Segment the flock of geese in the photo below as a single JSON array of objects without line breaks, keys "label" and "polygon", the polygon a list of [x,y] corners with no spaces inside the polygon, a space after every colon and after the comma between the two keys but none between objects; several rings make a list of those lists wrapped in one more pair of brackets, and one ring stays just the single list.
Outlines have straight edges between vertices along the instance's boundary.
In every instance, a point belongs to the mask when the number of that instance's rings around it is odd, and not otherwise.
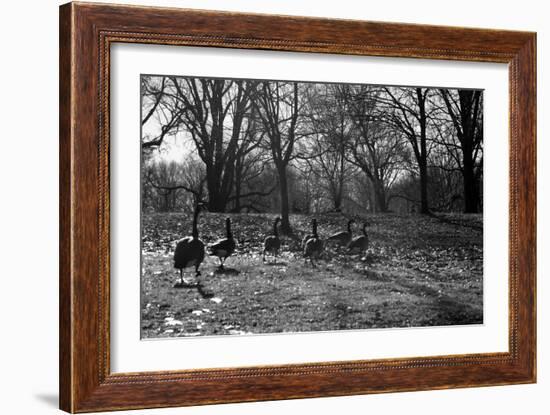
[{"label": "flock of geese", "polygon": [[[333,234],[324,240],[319,237],[317,230],[317,221],[314,217],[311,222],[311,234],[306,234],[302,241],[303,257],[310,260],[311,264],[315,266],[314,260],[318,259],[324,251],[326,244],[336,244],[346,248],[350,252],[365,252],[368,248],[369,240],[366,228],[368,224],[364,223],[362,228],[363,234],[353,238],[352,226],[354,220],[348,221],[346,230]],[[196,277],[201,276],[199,269],[205,257],[206,248],[204,243],[199,239],[198,224],[198,215],[203,205],[199,204],[194,211],[192,226],[192,235],[184,238],[177,242],[174,254],[174,267],[180,271],[180,284],[184,285],[183,272],[185,268],[194,267]],[[236,242],[232,234],[230,217],[225,219],[226,230],[225,238],[220,239],[207,247],[209,255],[216,257],[220,260],[219,270],[224,270],[225,261],[235,252]],[[279,236],[278,226],[281,218],[277,217],[274,221],[271,235],[265,236],[263,248],[262,261],[266,262],[266,254],[271,255],[276,259],[281,248],[281,240]]]}]

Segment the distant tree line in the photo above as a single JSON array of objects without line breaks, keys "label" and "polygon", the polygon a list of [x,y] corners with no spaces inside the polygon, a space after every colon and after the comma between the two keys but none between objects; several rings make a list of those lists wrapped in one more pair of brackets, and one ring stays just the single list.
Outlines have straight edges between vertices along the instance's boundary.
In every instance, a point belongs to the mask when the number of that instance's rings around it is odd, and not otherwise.
[{"label": "distant tree line", "polygon": [[[427,213],[431,211],[460,211],[472,213],[482,212],[483,136],[483,93],[479,90],[290,82],[158,76],[143,76],[141,80],[143,176],[142,196],[143,208],[150,211],[171,211],[180,209],[198,199],[205,201],[212,212],[280,212],[283,230],[290,230],[289,213],[325,211]],[[183,159],[169,162],[155,154],[163,151],[167,137],[181,141],[189,150]]]}]

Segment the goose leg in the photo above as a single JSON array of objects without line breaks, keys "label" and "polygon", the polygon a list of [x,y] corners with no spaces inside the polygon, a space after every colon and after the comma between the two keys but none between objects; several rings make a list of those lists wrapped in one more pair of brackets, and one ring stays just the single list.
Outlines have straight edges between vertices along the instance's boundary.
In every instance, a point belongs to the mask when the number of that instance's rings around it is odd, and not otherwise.
[{"label": "goose leg", "polygon": [[199,268],[200,264],[196,264],[195,267],[196,275],[197,277],[201,275],[200,270],[199,272]]},{"label": "goose leg", "polygon": [[180,268],[180,284],[183,285],[183,270],[184,269]]},{"label": "goose leg", "polygon": [[219,269],[222,270],[224,269],[224,261],[221,256],[220,258],[219,256],[220,264]]},{"label": "goose leg", "polygon": [[265,262],[265,255],[266,251],[264,248],[263,253],[263,262]]}]

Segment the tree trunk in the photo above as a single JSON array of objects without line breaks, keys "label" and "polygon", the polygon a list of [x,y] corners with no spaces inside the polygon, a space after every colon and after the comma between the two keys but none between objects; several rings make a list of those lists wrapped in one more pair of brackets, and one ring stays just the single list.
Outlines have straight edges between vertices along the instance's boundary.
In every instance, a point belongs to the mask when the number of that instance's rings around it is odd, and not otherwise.
[{"label": "tree trunk", "polygon": [[428,197],[428,182],[427,165],[427,161],[424,159],[419,161],[420,185],[420,192],[421,200],[420,213],[425,214],[429,214]]},{"label": "tree trunk", "polygon": [[480,91],[460,90],[458,93],[459,103],[451,103],[449,91],[440,90],[442,96],[444,100],[450,117],[456,130],[462,155],[462,166],[461,170],[463,179],[464,213],[478,213],[481,206],[481,198],[478,179],[481,171],[476,171],[476,156],[480,148],[482,142],[483,130],[482,126],[478,124],[482,115],[482,96]]},{"label": "tree trunk", "polygon": [[386,194],[383,183],[377,183],[373,183],[374,193],[374,199],[375,209],[377,213],[383,213],[387,212],[387,205]]},{"label": "tree trunk", "polygon": [[[343,132],[340,136],[340,145],[339,152],[340,150],[339,159],[340,159],[339,174],[337,186],[337,196],[335,202],[335,211],[340,212],[341,210],[344,192],[345,172],[345,148],[343,136]],[[342,128],[343,131],[343,125]]]},{"label": "tree trunk", "polygon": [[465,153],[463,161],[463,180],[464,202],[464,213],[478,213],[479,209],[479,196],[477,182],[474,170],[474,164],[472,158],[466,155],[470,153]]},{"label": "tree trunk", "polygon": [[429,214],[428,197],[428,181],[427,158],[427,153],[426,138],[427,120],[425,103],[426,97],[422,92],[421,87],[416,89],[417,94],[419,111],[420,119],[419,117],[420,125],[420,159],[418,160],[420,177],[421,205],[421,214]]},{"label": "tree trunk", "polygon": [[227,199],[221,191],[219,181],[215,175],[209,174],[207,179],[208,199],[208,210],[211,212],[224,212],[227,204]]},{"label": "tree trunk", "polygon": [[214,194],[214,196],[211,192],[210,195],[208,203],[208,210],[211,212],[224,212],[225,210],[225,203],[219,194]]},{"label": "tree trunk", "polygon": [[335,195],[334,202],[334,211],[339,212],[341,211],[342,199],[342,192],[340,191]]},{"label": "tree trunk", "polygon": [[335,180],[330,180],[329,183],[329,188],[330,198],[333,206],[332,207],[334,211],[340,211],[342,203],[343,197],[342,185]]},{"label": "tree trunk", "polygon": [[236,183],[235,188],[235,199],[233,212],[239,213],[241,210],[240,185],[239,183]]},{"label": "tree trunk", "polygon": [[234,212],[239,213],[241,209],[241,182],[242,178],[241,177],[240,170],[237,169],[237,172],[235,176],[235,191],[234,208]]},{"label": "tree trunk", "polygon": [[279,179],[279,183],[281,202],[281,230],[283,233],[288,234],[291,232],[291,228],[289,220],[289,209],[288,186],[286,170],[286,165],[279,165],[277,167]]}]

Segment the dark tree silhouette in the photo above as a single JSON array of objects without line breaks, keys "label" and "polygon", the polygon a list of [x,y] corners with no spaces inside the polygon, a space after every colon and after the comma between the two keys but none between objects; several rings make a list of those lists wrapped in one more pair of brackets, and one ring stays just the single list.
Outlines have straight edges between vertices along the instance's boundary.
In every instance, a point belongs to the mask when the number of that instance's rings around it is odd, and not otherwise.
[{"label": "dark tree silhouette", "polygon": [[271,194],[277,187],[272,185],[268,190],[260,191],[256,190],[257,186],[253,183],[262,176],[266,170],[266,166],[269,159],[261,148],[265,133],[261,125],[257,112],[252,107],[245,120],[246,126],[242,135],[242,139],[237,150],[235,160],[234,191],[229,200],[233,202],[232,212],[239,212],[244,209],[249,210],[258,210],[254,199],[258,197],[267,196]]},{"label": "dark tree silhouette", "polygon": [[151,135],[146,133],[142,137],[142,148],[149,151],[153,149],[157,149],[162,145],[165,137],[178,133],[179,119],[185,109],[181,105],[181,101],[172,99],[168,90],[168,83],[166,77],[155,77],[143,76],[141,79],[142,114],[141,125],[145,126],[155,115],[161,126],[160,130]]},{"label": "dark tree silhouette", "polygon": [[305,116],[313,133],[307,150],[312,156],[306,158],[306,162],[311,166],[311,170],[320,180],[327,192],[334,211],[341,211],[349,179],[354,166],[346,162],[346,152],[351,133],[352,123],[348,114],[344,96],[337,85],[321,84],[310,88],[311,92],[308,97],[308,107]]},{"label": "dark tree silhouette", "polygon": [[483,136],[482,107],[482,92],[478,90],[464,90],[452,91],[444,89],[439,89],[439,92],[444,101],[449,116],[452,121],[456,134],[451,136],[457,140],[461,155],[459,166],[463,176],[464,213],[479,213],[480,205],[479,182],[482,172],[482,163],[480,158],[480,154],[482,150]]},{"label": "dark tree silhouette", "polygon": [[289,164],[293,158],[297,133],[297,126],[299,114],[299,88],[297,82],[290,83],[284,82],[261,82],[256,102],[259,116],[263,123],[268,140],[268,144],[278,176],[281,202],[281,230],[286,233],[291,233],[291,228],[289,218],[289,203],[287,169]]},{"label": "dark tree silhouette", "polygon": [[368,178],[372,182],[375,210],[379,212],[386,212],[388,208],[388,198],[389,190],[397,178],[400,165],[404,164],[405,155],[404,144],[400,134],[393,131],[387,121],[385,114],[379,110],[380,102],[380,97],[383,92],[380,88],[369,86],[343,86],[341,90],[345,97],[349,114],[353,122],[354,128],[352,139],[348,141],[347,156],[348,161],[359,168]]},{"label": "dark tree silhouette", "polygon": [[[481,184],[483,153],[483,91],[410,87],[390,87],[353,84],[330,84],[287,81],[267,81],[171,76],[141,76],[142,161],[147,173],[143,193],[148,209],[167,211],[181,207],[189,198],[205,191],[203,200],[212,212],[281,212],[281,231],[291,233],[290,213],[344,211],[348,214],[391,211],[422,213],[463,210],[470,213],[482,210]],[[176,162],[177,168],[168,173],[161,161]],[[187,169],[193,164],[200,172],[199,182]]]},{"label": "dark tree silhouette", "polygon": [[195,78],[181,78],[171,77],[170,79],[174,87],[176,100],[180,102],[182,110],[179,119],[191,136],[199,156],[205,165],[206,175],[206,184],[208,192],[208,209],[213,212],[224,212],[229,201],[234,186],[235,165],[241,140],[243,120],[251,104],[250,97],[253,90],[252,84],[246,81],[237,81],[217,79]]},{"label": "dark tree silhouette", "polygon": [[390,99],[386,101],[394,110],[389,119],[397,129],[401,131],[407,138],[411,146],[417,164],[420,181],[420,212],[424,214],[429,213],[428,189],[428,158],[427,135],[428,114],[427,113],[427,97],[430,91],[430,88],[416,88],[392,87],[385,89]]}]

